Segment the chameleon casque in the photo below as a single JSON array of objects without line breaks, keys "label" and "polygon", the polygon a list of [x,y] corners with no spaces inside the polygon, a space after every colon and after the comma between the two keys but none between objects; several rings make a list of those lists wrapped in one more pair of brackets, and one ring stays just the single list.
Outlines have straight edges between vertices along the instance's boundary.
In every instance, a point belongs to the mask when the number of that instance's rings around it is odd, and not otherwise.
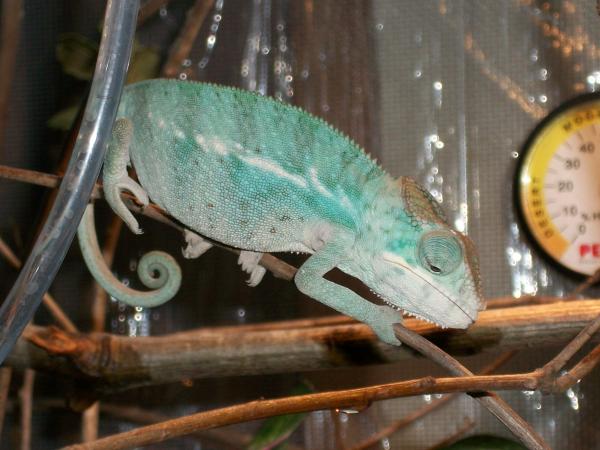
[{"label": "chameleon casque", "polygon": [[[141,233],[138,223],[119,196],[122,190],[130,192],[145,206],[150,199],[191,230],[185,233],[187,245],[183,252],[185,257],[198,257],[212,246],[200,235],[243,250],[238,261],[250,275],[249,285],[258,285],[266,269],[257,264],[263,252],[302,252],[312,254],[298,270],[294,280],[300,291],[342,313],[368,324],[382,341],[399,346],[392,325],[401,321],[401,310],[444,327],[467,328],[483,307],[476,252],[469,239],[449,227],[437,202],[410,177],[392,178],[350,139],[320,119],[296,107],[243,90],[202,83],[167,80],[150,80],[127,86],[123,92],[103,172],[104,193],[108,202],[134,233]],[[135,306],[156,306],[175,296],[182,278],[176,261],[164,252],[151,252],[143,256],[137,271],[144,285],[156,290],[144,292],[125,287],[112,274],[102,258],[96,238],[92,206],[88,206],[78,231],[82,253],[93,276],[113,297]],[[369,301],[347,288],[323,278],[335,267],[362,281],[384,301],[382,306]],[[141,186],[126,173],[129,164],[134,166]]]}]

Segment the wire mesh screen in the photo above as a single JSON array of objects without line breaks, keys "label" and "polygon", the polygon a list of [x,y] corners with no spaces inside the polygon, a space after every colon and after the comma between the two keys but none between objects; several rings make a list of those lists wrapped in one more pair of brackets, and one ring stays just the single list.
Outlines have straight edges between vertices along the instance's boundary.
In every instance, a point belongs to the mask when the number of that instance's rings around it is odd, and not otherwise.
[{"label": "wire mesh screen", "polygon": [[[440,202],[455,228],[471,235],[480,250],[485,296],[568,293],[579,281],[552,267],[529,246],[513,213],[512,186],[517,157],[530,130],[554,107],[579,93],[596,90],[600,82],[600,21],[593,1],[462,1],[426,0],[418,2],[387,0],[216,0],[211,3],[187,59],[177,68],[175,77],[243,87],[297,105],[337,126],[373,155],[393,176],[410,175],[419,180]],[[54,56],[60,32],[78,32],[95,41],[104,5],[93,2],[26,0],[17,67],[2,163],[52,172],[59,167],[62,137],[48,129],[47,120],[84,90],[84,84],[63,73]],[[215,249],[196,261],[181,260],[185,285],[175,301],[153,310],[133,309],[111,300],[105,330],[131,336],[155,335],[206,326],[240,324],[330,314],[330,310],[299,294],[292,283],[268,277],[255,289],[247,287],[234,255]],[[297,377],[273,375],[198,381],[185,380],[181,384],[134,390],[107,400],[178,416],[244,400],[286,394]],[[557,449],[596,448],[600,433],[594,423],[599,397],[594,374],[565,394],[550,397],[518,392],[503,396]],[[436,397],[427,396],[379,403],[357,413],[314,412],[292,439],[293,444],[307,449],[346,448]],[[405,430],[380,441],[373,448],[426,449],[461,427],[469,418],[476,424],[473,431],[508,435],[502,426],[469,398],[462,397]],[[42,375],[37,379],[33,427],[35,448],[52,448],[77,441],[79,416],[56,403],[56,392],[79,399],[86,388]],[[44,202],[40,190],[0,180],[0,232],[25,253]],[[144,252],[158,248],[177,255],[184,241],[178,233],[143,218],[141,238],[122,232],[113,269],[123,281],[136,285],[135,263]],[[431,364],[419,361],[366,369],[338,370],[305,374],[319,391],[443,373]],[[90,330],[91,281],[74,246],[51,290],[82,330]],[[199,2],[171,0],[139,28],[138,41],[166,60],[171,44]],[[222,435],[248,436],[259,424],[253,423],[228,429],[223,433],[171,441],[153,448],[231,448]],[[505,372],[526,371],[539,366],[555,353],[551,351],[525,351],[505,368]],[[18,408],[9,410],[1,448],[15,448],[19,434]],[[107,434],[131,428],[133,423],[103,414],[99,433]],[[2,265],[1,293],[7,293],[15,274]],[[466,365],[477,369],[490,357],[466,358]],[[99,230],[106,224],[108,209],[100,207]],[[35,319],[41,325],[51,321],[42,310]],[[287,260],[298,265],[303,257],[284,255]]]}]

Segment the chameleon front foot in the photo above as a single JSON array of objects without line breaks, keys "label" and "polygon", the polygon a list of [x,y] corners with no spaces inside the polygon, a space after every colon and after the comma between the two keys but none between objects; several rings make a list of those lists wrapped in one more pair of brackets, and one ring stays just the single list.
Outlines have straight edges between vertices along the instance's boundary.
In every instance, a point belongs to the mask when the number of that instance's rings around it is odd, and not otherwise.
[{"label": "chameleon front foot", "polygon": [[185,229],[184,232],[184,238],[186,242],[187,246],[182,250],[183,256],[187,259],[192,259],[200,257],[202,255],[212,247],[211,243],[199,235],[189,230]]},{"label": "chameleon front foot", "polygon": [[397,338],[394,332],[394,324],[402,322],[402,318],[399,313],[386,306],[377,306],[379,313],[376,318],[368,321],[367,323],[371,328],[380,340],[388,344],[400,347],[401,343]]},{"label": "chameleon front foot", "polygon": [[262,280],[266,272],[266,269],[258,264],[262,256],[262,253],[255,252],[249,251],[241,251],[238,259],[238,263],[244,271],[250,275],[249,279],[247,280],[247,284],[252,287],[257,286]]}]

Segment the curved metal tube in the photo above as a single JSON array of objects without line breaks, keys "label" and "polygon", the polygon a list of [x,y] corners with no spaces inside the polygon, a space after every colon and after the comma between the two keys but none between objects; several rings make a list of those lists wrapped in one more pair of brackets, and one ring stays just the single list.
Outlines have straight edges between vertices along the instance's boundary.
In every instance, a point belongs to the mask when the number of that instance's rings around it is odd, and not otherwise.
[{"label": "curved metal tube", "polygon": [[101,43],[90,93],[71,160],[48,218],[19,276],[0,309],[0,363],[2,363],[27,324],[32,318],[44,294],[52,282],[70,245],[101,168],[121,95],[130,56],[140,0],[109,0],[106,11]]}]

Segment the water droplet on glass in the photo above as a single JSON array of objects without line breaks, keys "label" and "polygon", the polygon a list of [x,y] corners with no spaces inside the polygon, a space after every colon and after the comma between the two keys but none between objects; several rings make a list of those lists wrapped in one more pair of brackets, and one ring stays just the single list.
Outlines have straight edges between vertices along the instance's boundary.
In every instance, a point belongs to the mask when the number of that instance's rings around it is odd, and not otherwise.
[{"label": "water droplet on glass", "polygon": [[207,46],[210,50],[213,47],[216,41],[216,36],[213,34],[212,34],[208,36],[207,41]]},{"label": "water droplet on glass", "polygon": [[377,23],[375,27],[377,31],[382,31],[384,27],[384,24],[382,23]]}]

